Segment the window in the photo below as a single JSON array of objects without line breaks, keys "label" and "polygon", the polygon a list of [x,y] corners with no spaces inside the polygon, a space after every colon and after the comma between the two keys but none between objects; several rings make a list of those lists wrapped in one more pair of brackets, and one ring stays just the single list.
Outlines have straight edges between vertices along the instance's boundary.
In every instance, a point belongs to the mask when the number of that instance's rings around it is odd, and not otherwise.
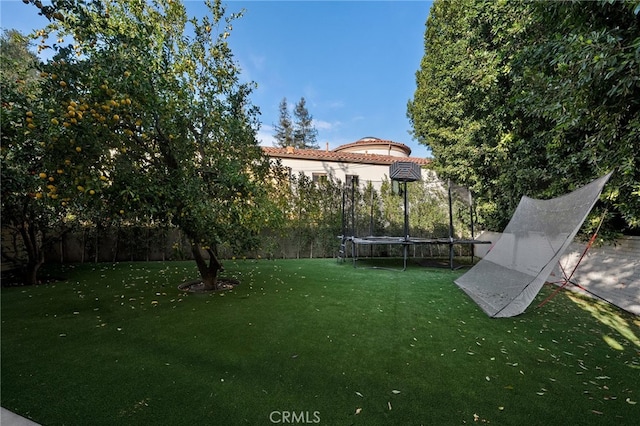
[{"label": "window", "polygon": [[326,173],[314,173],[313,172],[312,177],[314,183],[327,182],[328,178]]},{"label": "window", "polygon": [[351,187],[353,185],[358,186],[359,184],[359,179],[358,175],[345,175],[345,182],[347,187]]}]

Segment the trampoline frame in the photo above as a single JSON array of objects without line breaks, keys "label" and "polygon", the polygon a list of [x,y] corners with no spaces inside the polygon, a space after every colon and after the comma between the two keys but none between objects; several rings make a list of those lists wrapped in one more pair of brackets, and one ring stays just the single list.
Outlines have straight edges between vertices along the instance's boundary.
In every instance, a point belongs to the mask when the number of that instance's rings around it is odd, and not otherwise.
[{"label": "trampoline frame", "polygon": [[[343,190],[342,211],[342,223],[343,235],[337,236],[341,241],[339,260],[341,256],[346,257],[347,243],[351,243],[351,255],[354,269],[358,260],[357,249],[358,245],[402,245],[403,251],[403,267],[400,271],[405,271],[407,267],[408,247],[416,245],[449,245],[449,261],[450,269],[454,271],[454,245],[462,245],[491,244],[492,241],[474,240],[473,202],[469,192],[470,204],[471,233],[472,239],[454,239],[451,180],[448,181],[449,232],[449,236],[445,238],[426,238],[410,237],[409,232],[409,225],[407,191],[407,182],[412,182],[420,179],[419,168],[416,175],[413,162],[411,166],[397,162],[392,164],[390,168],[392,180],[404,183],[403,197],[404,219],[404,237],[386,236],[373,236],[359,237],[347,235],[346,217],[347,189]],[[351,216],[352,234],[355,233],[355,202],[355,182],[352,180],[351,191]],[[411,169],[412,174],[397,175],[398,166]],[[370,267],[374,269],[392,269],[381,267]],[[473,264],[474,254],[472,249],[471,259]]]}]

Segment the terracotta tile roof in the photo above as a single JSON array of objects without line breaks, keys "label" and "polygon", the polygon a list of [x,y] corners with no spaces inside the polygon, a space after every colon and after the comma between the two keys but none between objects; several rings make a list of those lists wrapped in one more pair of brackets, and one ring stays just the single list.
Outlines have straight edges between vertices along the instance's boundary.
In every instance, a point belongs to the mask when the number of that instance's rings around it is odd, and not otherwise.
[{"label": "terracotta tile roof", "polygon": [[269,147],[262,147],[264,153],[269,156],[275,158],[284,158],[306,160],[357,163],[361,164],[384,165],[390,165],[395,162],[400,161],[414,162],[422,166],[431,163],[430,159],[414,157],[405,157],[371,154],[345,152],[308,149],[300,149]]},{"label": "terracotta tile roof", "polygon": [[403,151],[408,155],[412,152],[410,147],[402,143],[370,137],[366,137],[359,140],[355,142],[342,145],[335,149],[334,151],[339,151],[346,150],[352,148],[358,148],[362,146],[373,146],[377,145],[384,146],[393,146]]}]

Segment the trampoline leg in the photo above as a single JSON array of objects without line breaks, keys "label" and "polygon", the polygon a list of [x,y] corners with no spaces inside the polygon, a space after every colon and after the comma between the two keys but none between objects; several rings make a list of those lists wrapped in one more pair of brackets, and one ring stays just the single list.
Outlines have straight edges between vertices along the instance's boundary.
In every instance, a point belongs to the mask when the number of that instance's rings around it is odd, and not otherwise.
[{"label": "trampoline leg", "polygon": [[406,245],[403,245],[403,252],[404,256],[403,271],[405,271],[407,267],[408,246],[408,245],[404,244]]},{"label": "trampoline leg", "polygon": [[356,264],[357,258],[356,252],[357,248],[355,243],[353,240],[351,243],[352,256],[353,262],[353,267],[356,268]]},{"label": "trampoline leg", "polygon": [[454,247],[453,243],[450,242],[449,245],[449,251],[450,269],[453,270],[454,270]]}]

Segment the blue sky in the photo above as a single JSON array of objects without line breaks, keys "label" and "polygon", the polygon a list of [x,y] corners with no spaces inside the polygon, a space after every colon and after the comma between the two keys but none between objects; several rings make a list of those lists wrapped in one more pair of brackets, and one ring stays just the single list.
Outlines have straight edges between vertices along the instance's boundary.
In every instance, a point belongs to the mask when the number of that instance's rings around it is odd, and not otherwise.
[{"label": "blue sky", "polygon": [[[330,149],[366,136],[373,136],[407,144],[412,148],[412,156],[429,156],[429,150],[412,139],[410,123],[406,116],[406,107],[416,88],[415,75],[423,55],[425,24],[431,5],[429,1],[255,1],[231,0],[226,2],[228,13],[245,9],[244,16],[234,22],[229,42],[243,73],[243,79],[257,82],[258,87],[252,96],[253,103],[260,107],[262,126],[258,136],[263,145],[272,146],[273,126],[278,120],[278,105],[285,96],[291,109],[304,96],[318,132],[318,142],[323,149],[328,141]],[[0,0],[0,23],[3,29],[16,28],[24,32],[43,26],[46,22],[20,0]],[[189,15],[201,15],[205,10],[201,1],[185,1]]]}]

